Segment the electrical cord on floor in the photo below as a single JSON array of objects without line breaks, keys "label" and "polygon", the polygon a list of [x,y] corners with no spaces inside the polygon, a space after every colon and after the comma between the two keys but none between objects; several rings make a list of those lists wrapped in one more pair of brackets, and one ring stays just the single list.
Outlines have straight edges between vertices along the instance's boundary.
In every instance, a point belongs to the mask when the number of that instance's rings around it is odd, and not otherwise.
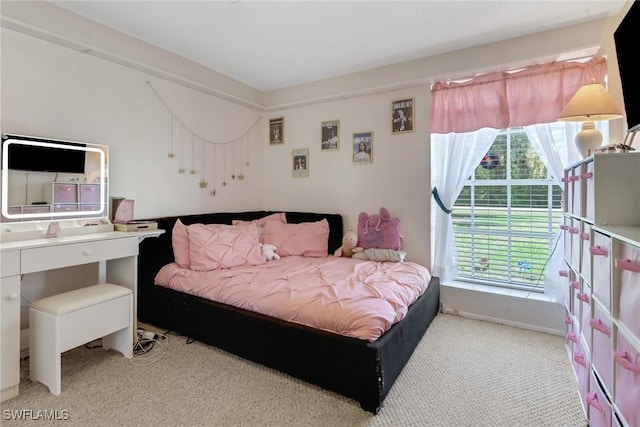
[{"label": "electrical cord on floor", "polygon": [[133,356],[130,360],[133,365],[139,366],[152,364],[160,360],[167,351],[169,343],[169,339],[167,334],[150,332],[138,327],[137,334],[138,338],[133,347]]}]

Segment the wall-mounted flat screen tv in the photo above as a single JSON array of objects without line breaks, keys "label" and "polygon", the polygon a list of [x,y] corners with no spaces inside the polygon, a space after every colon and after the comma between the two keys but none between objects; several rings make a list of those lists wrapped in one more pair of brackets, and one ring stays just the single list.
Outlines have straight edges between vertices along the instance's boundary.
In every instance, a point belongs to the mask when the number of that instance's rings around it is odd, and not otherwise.
[{"label": "wall-mounted flat screen tv", "polygon": [[[74,173],[85,174],[85,165],[86,151],[82,150],[68,150],[57,148],[42,146],[35,146],[31,144],[21,144],[20,141],[24,140],[44,142],[54,142],[44,139],[28,138],[12,135],[10,137],[15,142],[8,146],[8,169],[13,170],[66,173]],[[86,149],[86,144],[63,141],[55,141],[55,144],[81,147]]]},{"label": "wall-mounted flat screen tv", "polygon": [[638,36],[640,29],[640,1],[634,1],[634,2],[614,33],[614,38],[623,94],[627,124],[630,131],[635,131],[640,129],[640,74],[637,62],[640,52],[640,45],[638,42]]}]

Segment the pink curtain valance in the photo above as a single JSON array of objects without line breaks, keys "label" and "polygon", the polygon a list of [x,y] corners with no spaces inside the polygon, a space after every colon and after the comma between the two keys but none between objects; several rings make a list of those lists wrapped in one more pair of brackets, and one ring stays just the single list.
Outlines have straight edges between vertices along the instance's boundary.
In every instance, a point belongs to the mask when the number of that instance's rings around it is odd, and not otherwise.
[{"label": "pink curtain valance", "polygon": [[533,66],[517,72],[492,72],[462,83],[450,82],[438,82],[432,85],[431,94],[431,132],[444,134],[472,132],[485,127],[498,129],[542,123],[554,122],[571,98],[583,84],[593,82],[604,83],[607,70],[606,58],[598,57],[583,63],[577,62],[555,62]]}]

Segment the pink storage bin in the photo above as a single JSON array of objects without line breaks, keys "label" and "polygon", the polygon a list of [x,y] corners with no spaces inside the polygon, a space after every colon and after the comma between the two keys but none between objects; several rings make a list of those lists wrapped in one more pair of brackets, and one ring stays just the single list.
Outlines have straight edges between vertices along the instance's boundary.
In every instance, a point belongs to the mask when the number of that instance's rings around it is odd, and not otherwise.
[{"label": "pink storage bin", "polygon": [[593,293],[596,299],[601,302],[607,311],[611,311],[611,264],[610,260],[611,254],[611,238],[598,232],[593,232],[593,243],[590,248],[592,268],[592,285]]},{"label": "pink storage bin", "polygon": [[591,285],[592,284],[591,269],[591,252],[590,254],[591,240],[590,233],[591,229],[591,225],[587,223],[583,222],[582,227],[583,225],[582,231],[579,236],[581,244],[581,274],[585,281]]},{"label": "pink storage bin", "polygon": [[[20,214],[22,211],[21,207],[8,207],[8,213],[11,214]],[[2,222],[9,222],[18,221],[15,219],[10,219],[0,214],[1,223]]]},{"label": "pink storage bin", "polygon": [[585,217],[593,222],[594,216],[594,176],[593,159],[586,164],[586,173],[583,179],[583,182],[586,187],[585,198]]},{"label": "pink storage bin", "polygon": [[626,243],[622,242],[620,246],[620,257],[616,258],[614,262],[617,276],[620,284],[619,291],[615,296],[616,300],[614,313],[614,316],[640,341],[640,248]]},{"label": "pink storage bin", "polygon": [[630,426],[640,426],[640,354],[630,344],[622,334],[618,330],[617,337],[617,345],[614,353],[615,371],[615,381],[614,402],[620,413],[626,421],[626,424]]},{"label": "pink storage bin", "polygon": [[55,183],[53,189],[54,195],[54,199],[53,199],[55,203],[77,203],[78,199],[78,190],[76,184],[71,184]]},{"label": "pink storage bin", "polygon": [[573,313],[573,294],[570,287],[570,272],[567,265],[565,263],[562,268],[558,273],[560,277],[560,283],[562,283],[562,289],[564,290],[563,294],[563,298],[566,309],[571,313]]},{"label": "pink storage bin", "polygon": [[81,205],[80,206],[80,211],[97,211],[100,209],[100,205],[98,204],[83,204]]},{"label": "pink storage bin", "polygon": [[611,406],[599,385],[595,377],[592,372],[590,379],[589,393],[587,395],[586,399],[588,410],[589,427],[611,427],[613,415]]},{"label": "pink storage bin", "polygon": [[23,206],[22,211],[22,213],[28,214],[35,213],[48,213],[52,210],[51,209],[50,205],[31,205],[27,206]]},{"label": "pink storage bin", "polygon": [[589,361],[588,356],[580,341],[579,343],[574,346],[575,350],[572,357],[572,363],[576,376],[579,394],[585,414],[587,414],[587,404],[586,400],[589,388]]},{"label": "pink storage bin", "polygon": [[570,184],[573,188],[572,189],[573,204],[572,209],[572,213],[577,216],[583,216],[582,205],[582,191],[583,193],[582,183],[580,178],[581,174],[581,169],[582,165],[580,164],[572,169],[571,175],[569,176]]},{"label": "pink storage bin", "polygon": [[560,231],[562,235],[564,246],[564,259],[569,260],[571,259],[571,233],[568,232],[571,226],[571,218],[565,216],[561,225],[560,226]]},{"label": "pink storage bin", "polygon": [[592,363],[602,382],[606,391],[610,393],[613,391],[613,340],[612,336],[613,332],[611,320],[605,314],[599,305],[594,303],[593,306],[593,316],[590,320],[590,325],[592,337]]},{"label": "pink storage bin", "polygon": [[100,203],[100,186],[97,184],[80,184],[79,191],[80,203]]},{"label": "pink storage bin", "polygon": [[571,264],[577,271],[581,271],[580,264],[581,258],[581,254],[580,250],[582,245],[582,241],[580,239],[581,227],[582,225],[580,220],[574,218],[572,221],[572,225],[569,229],[569,233],[571,237]]},{"label": "pink storage bin", "polygon": [[[591,299],[588,290],[583,284],[580,291],[576,293],[576,301],[580,306],[579,318],[580,322],[580,332],[584,339],[587,346],[586,350],[588,351],[591,340],[591,329],[589,324],[591,317]],[[578,315],[577,311],[575,315]]]},{"label": "pink storage bin", "polygon": [[55,204],[54,207],[54,212],[75,212],[79,209],[77,205],[59,204]]}]

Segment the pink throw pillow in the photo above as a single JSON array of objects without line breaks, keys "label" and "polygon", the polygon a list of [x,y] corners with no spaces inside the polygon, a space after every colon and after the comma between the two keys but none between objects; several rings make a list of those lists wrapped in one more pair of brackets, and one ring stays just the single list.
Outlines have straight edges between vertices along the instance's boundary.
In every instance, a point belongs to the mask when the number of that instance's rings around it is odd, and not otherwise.
[{"label": "pink throw pillow", "polygon": [[279,212],[281,213],[276,213],[263,217],[259,219],[249,221],[241,220],[233,220],[232,223],[234,225],[246,225],[251,223],[255,223],[259,227],[264,227],[265,223],[270,221],[274,221],[282,223],[287,223],[286,216],[285,212]]},{"label": "pink throw pillow", "polygon": [[190,268],[189,245],[189,240],[188,227],[181,222],[178,218],[172,230],[172,244],[175,263],[177,264],[182,268]]},{"label": "pink throw pillow", "polygon": [[201,224],[193,224],[188,227],[189,241],[190,270],[207,271],[218,269],[229,268],[244,265],[259,265],[266,263],[266,258],[262,252],[258,238],[256,224],[240,227],[212,227]]},{"label": "pink throw pillow", "polygon": [[264,230],[261,239],[262,243],[268,243],[276,246],[276,253],[281,256],[328,257],[328,247],[329,227],[327,219],[324,219],[320,221],[294,224],[290,223],[285,224],[274,221],[270,221],[265,224]]}]

